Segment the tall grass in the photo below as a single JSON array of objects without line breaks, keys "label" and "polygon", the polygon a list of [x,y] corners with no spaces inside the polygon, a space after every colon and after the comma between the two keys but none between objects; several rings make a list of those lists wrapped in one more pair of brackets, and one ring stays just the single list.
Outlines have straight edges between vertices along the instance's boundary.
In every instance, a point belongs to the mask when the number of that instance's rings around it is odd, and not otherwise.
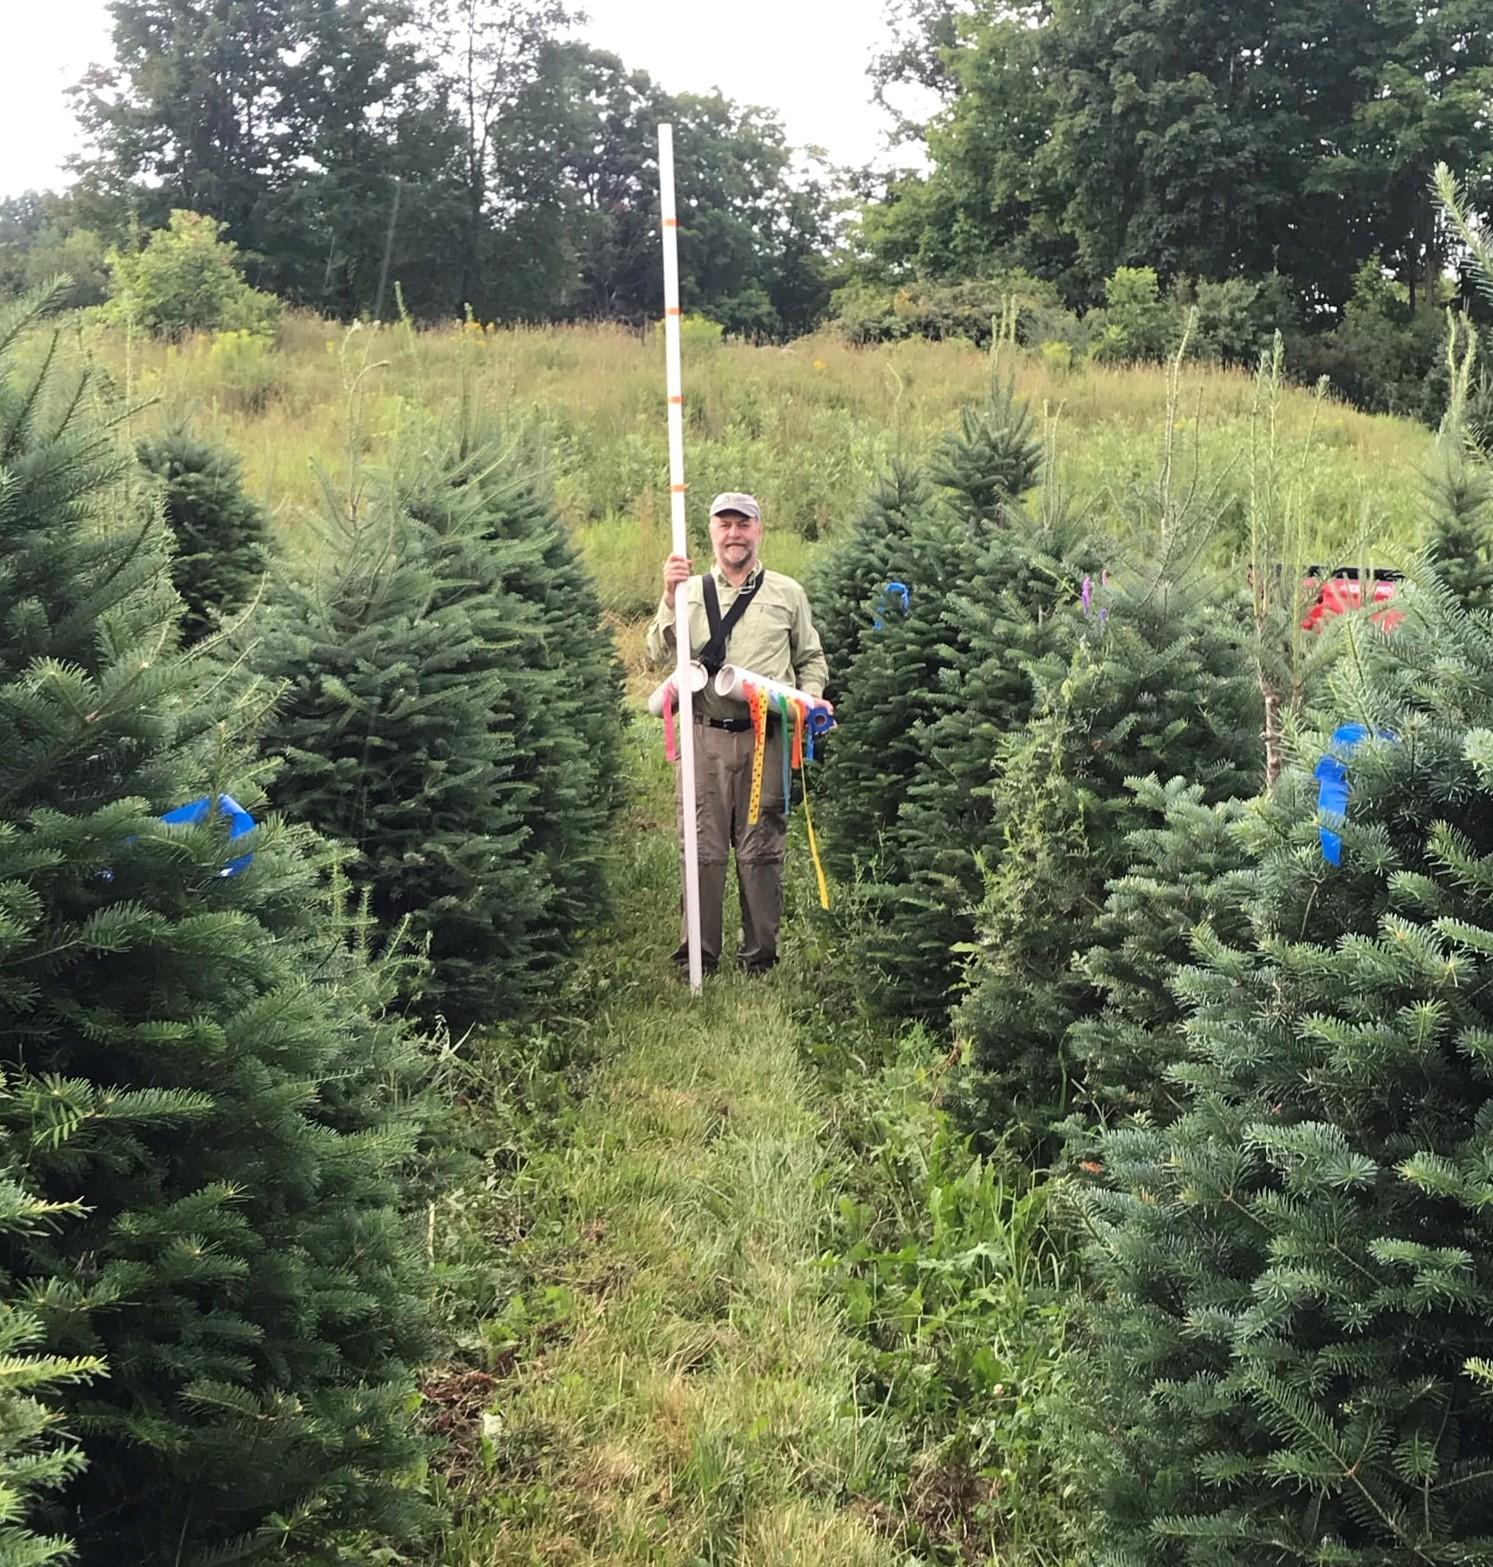
[{"label": "tall grass", "polygon": [[[316,465],[338,465],[352,438],[366,455],[455,419],[465,403],[492,409],[547,469],[560,505],[597,572],[608,607],[624,617],[644,613],[656,600],[658,565],[669,540],[661,345],[656,337],[613,326],[532,329],[339,327],[303,314],[287,318],[274,346],[235,334],[202,335],[174,345],[133,339],[88,324],[78,341],[144,409],[135,417],[141,433],[185,419],[242,455],[249,483],[293,548],[305,541],[304,516],[316,499]],[[686,356],[686,429],[692,524],[704,549],[705,500],[720,489],[749,488],[761,498],[768,527],[767,562],[793,572],[858,509],[872,480],[895,455],[917,460],[927,453],[960,406],[982,397],[996,368],[987,354],[962,344],[912,341],[863,350],[820,335],[780,348],[721,343],[701,335]],[[1124,537],[1143,514],[1167,415],[1167,376],[1162,368],[1085,366],[1066,372],[1036,358],[1017,355],[997,369],[1056,425],[1064,489],[1096,525]],[[1316,459],[1306,521],[1314,545],[1330,559],[1367,537],[1401,551],[1418,540],[1420,475],[1430,456],[1430,434],[1405,420],[1366,415],[1293,389],[1281,405],[1280,435],[1290,442],[1315,423]],[[1190,363],[1184,370],[1178,436],[1221,481],[1227,515],[1220,548],[1242,560],[1252,384],[1245,374]]]}]

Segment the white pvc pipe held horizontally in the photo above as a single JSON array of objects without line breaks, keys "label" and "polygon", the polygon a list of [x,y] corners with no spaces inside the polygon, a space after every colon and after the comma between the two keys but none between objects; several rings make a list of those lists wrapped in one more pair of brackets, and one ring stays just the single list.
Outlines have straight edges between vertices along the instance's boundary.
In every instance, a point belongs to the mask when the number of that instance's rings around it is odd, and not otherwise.
[{"label": "white pvc pipe held horizontally", "polygon": [[785,695],[791,702],[803,704],[811,714],[821,713],[828,717],[831,711],[823,699],[777,681],[766,678],[739,666],[724,664],[718,672],[715,681],[715,689],[721,697],[746,702],[746,687],[754,687],[775,699]]},{"label": "white pvc pipe held horizontally", "polygon": [[[663,717],[667,700],[672,702],[677,693],[676,682],[678,678],[677,673],[660,684],[648,698],[648,710],[653,717]],[[709,679],[708,673],[702,664],[694,663],[691,667],[691,685],[692,693],[697,694],[705,689]]]},{"label": "white pvc pipe held horizontally", "polygon": [[[673,133],[672,124],[660,124],[658,131],[664,285],[667,404],[673,554],[688,556],[684,453],[679,274]],[[677,659],[675,680],[681,724],[679,736],[684,899],[690,987],[697,994],[703,988],[697,831],[693,699],[695,690],[688,615],[682,608],[675,621]]]}]

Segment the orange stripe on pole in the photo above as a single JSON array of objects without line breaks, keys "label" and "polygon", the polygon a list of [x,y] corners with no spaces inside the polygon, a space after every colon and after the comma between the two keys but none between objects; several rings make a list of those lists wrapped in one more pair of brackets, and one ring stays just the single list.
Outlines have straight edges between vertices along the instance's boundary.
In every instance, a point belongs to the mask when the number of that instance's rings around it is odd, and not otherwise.
[{"label": "orange stripe on pole", "polygon": [[681,307],[675,306],[671,306],[666,308],[666,316],[682,316],[682,311]]},{"label": "orange stripe on pole", "polygon": [[679,224],[677,217],[667,217],[663,219],[664,226],[677,228]]},{"label": "orange stripe on pole", "polygon": [[671,485],[671,493],[676,493],[681,494],[686,493],[689,485],[683,484]]},{"label": "orange stripe on pole", "polygon": [[684,401],[682,394],[669,397],[669,402],[672,404],[682,405]]}]

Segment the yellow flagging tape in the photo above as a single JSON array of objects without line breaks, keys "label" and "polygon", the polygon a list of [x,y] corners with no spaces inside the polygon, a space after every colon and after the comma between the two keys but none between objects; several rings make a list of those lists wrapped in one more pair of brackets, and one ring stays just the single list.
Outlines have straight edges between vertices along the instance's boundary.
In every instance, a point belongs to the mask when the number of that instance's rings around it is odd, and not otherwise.
[{"label": "yellow flagging tape", "polygon": [[[831,907],[830,894],[813,824],[809,798],[807,760],[803,753],[803,738],[806,716],[803,706],[795,704],[793,715],[792,761],[799,769],[803,790],[803,804],[808,843],[815,872],[821,906],[827,912]],[[747,684],[744,689],[753,725],[754,748],[748,822],[754,826],[760,818],[769,701],[767,693]],[[790,743],[786,731],[783,738],[785,747]],[[789,802],[785,797],[784,812],[788,810]]]},{"label": "yellow flagging tape", "polygon": [[760,819],[765,753],[766,727],[766,695],[753,687],[749,687],[747,692],[754,734],[754,745],[751,788],[748,819],[749,825],[755,825]]},{"label": "yellow flagging tape", "polygon": [[831,906],[829,888],[819,852],[811,814],[808,785],[808,765],[801,765],[800,770],[803,789],[803,806],[809,846],[816,875],[821,906],[827,912]]}]

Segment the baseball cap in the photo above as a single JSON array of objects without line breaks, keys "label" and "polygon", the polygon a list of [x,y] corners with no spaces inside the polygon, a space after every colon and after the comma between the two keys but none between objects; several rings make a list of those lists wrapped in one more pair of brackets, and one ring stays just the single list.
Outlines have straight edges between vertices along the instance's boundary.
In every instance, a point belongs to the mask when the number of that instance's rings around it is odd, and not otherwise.
[{"label": "baseball cap", "polygon": [[717,495],[711,505],[710,514],[713,517],[728,511],[738,512],[748,517],[760,520],[761,514],[758,502],[752,495],[742,492],[725,492]]}]

